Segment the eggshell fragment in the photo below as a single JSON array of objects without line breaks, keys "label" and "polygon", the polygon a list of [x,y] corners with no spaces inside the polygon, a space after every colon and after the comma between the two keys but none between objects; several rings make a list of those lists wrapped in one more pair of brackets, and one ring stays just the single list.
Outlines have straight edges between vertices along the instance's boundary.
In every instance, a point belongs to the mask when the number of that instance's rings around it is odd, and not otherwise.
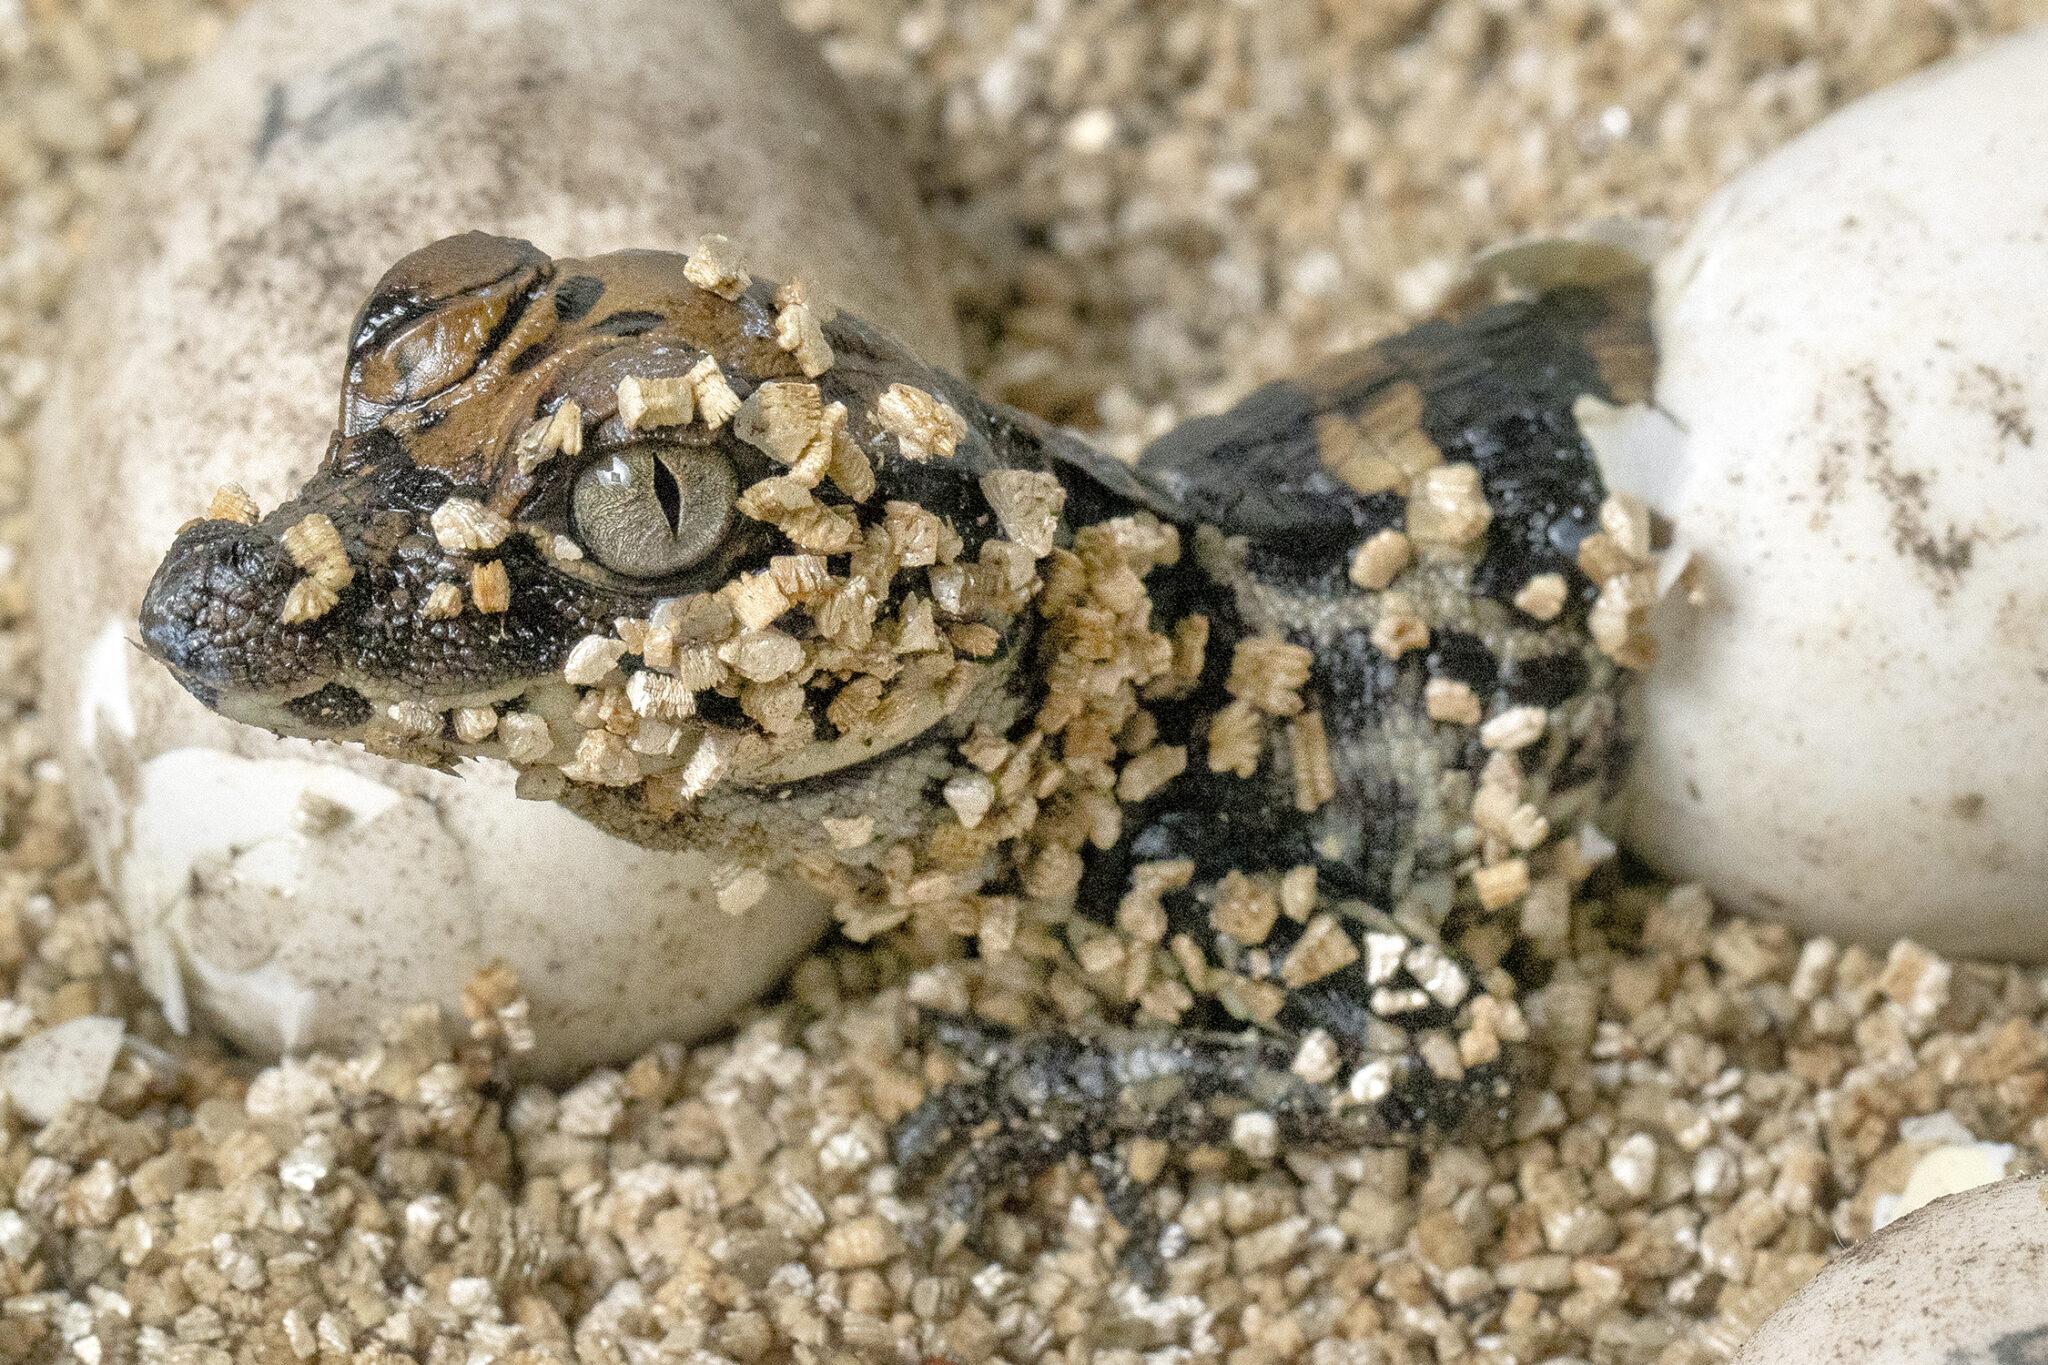
[{"label": "eggshell fragment", "polygon": [[2018,1153],[2012,1144],[1968,1141],[1938,1145],[1921,1156],[1910,1169],[1904,1189],[1896,1197],[1879,1197],[1873,1208],[1874,1227],[1882,1228],[1943,1197],[1994,1183],[2008,1174]]},{"label": "eggshell fragment", "polygon": [[341,748],[287,741],[213,717],[131,646],[137,602],[172,533],[230,481],[269,509],[313,471],[331,435],[350,317],[388,264],[433,238],[473,228],[526,237],[559,256],[644,246],[686,250],[708,231],[727,232],[764,276],[804,275],[816,297],[864,314],[942,364],[957,359],[957,339],[925,253],[908,184],[808,45],[762,0],[592,0],[565,7],[507,0],[353,0],[345,5],[256,3],[161,107],[134,151],[67,314],[37,451],[35,588],[50,713],[95,865],[128,919],[141,972],[175,1024],[207,1022],[260,1052],[352,1041],[381,1015],[422,998],[454,1007],[465,980],[497,958],[517,969],[531,1002],[535,1069],[560,1072],[716,1027],[812,943],[828,918],[816,895],[778,880],[736,921],[718,911],[708,861],[610,840],[557,807],[514,800],[509,772],[443,776]]},{"label": "eggshell fragment", "polygon": [[2048,99],[2048,30],[2036,30],[1855,103],[1734,180],[1713,200],[1658,273],[1659,405],[1675,425],[1662,437],[1670,462],[1640,491],[1675,524],[1685,569],[1654,621],[1660,656],[1645,680],[1644,736],[1630,780],[1625,843],[1668,876],[1705,883],[1730,908],[1782,917],[1809,931],[1876,941],[1905,936],[1950,954],[2048,958],[2048,458]]},{"label": "eggshell fragment", "polygon": [[125,1024],[117,1018],[86,1016],[66,1021],[26,1038],[0,1058],[0,1089],[16,1111],[34,1123],[49,1124],[74,1102],[89,1103],[98,1099],[110,1075],[124,1036]]},{"label": "eggshell fragment", "polygon": [[2005,1181],[1939,1199],[1840,1254],[1816,1279],[1768,1319],[1736,1357],[1736,1365],[2030,1365],[2048,1356],[2048,1179],[2040,1176]]}]

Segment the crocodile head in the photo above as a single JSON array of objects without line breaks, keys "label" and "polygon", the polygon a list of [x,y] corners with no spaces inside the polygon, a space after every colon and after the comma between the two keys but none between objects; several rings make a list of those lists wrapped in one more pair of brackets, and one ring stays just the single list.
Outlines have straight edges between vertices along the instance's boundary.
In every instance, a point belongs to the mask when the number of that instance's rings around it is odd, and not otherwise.
[{"label": "crocodile head", "polygon": [[956,738],[1008,696],[1007,676],[1039,616],[1029,608],[1060,519],[1065,490],[1032,441],[1010,440],[956,381],[929,370],[894,340],[785,286],[750,279],[719,238],[689,256],[640,250],[559,262],[523,242],[472,233],[433,244],[398,262],[374,288],[351,332],[337,433],[300,493],[266,515],[231,486],[177,536],[141,604],[141,639],[197,699],[224,715],[283,734],[362,743],[374,751],[441,767],[468,755],[513,761],[529,794],[563,799],[631,838],[669,843],[654,830],[717,789],[762,791],[826,779],[943,733]]}]

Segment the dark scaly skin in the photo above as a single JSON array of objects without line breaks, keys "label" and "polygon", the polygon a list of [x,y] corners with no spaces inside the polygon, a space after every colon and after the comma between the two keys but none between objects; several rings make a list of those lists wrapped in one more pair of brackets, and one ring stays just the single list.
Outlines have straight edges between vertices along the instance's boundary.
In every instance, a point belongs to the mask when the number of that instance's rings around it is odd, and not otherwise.
[{"label": "dark scaly skin", "polygon": [[[1506,304],[1480,301],[1168,434],[1130,468],[921,364],[893,340],[844,315],[824,324],[834,363],[814,379],[878,484],[865,501],[820,483],[816,501],[853,517],[870,542],[890,502],[922,506],[958,536],[960,564],[1011,562],[979,480],[997,469],[1050,472],[1065,495],[1059,543],[1086,527],[1172,525],[1182,553],[1144,574],[1153,630],[1205,615],[1212,634],[1201,674],[1143,704],[1160,743],[1187,747],[1186,771],[1118,812],[1115,839],[1087,842],[1071,913],[1106,925],[1145,865],[1186,858],[1193,875],[1161,900],[1170,933],[1187,935],[1210,967],[1273,983],[1304,924],[1281,915],[1262,947],[1235,942],[1208,918],[1221,879],[1315,868],[1315,906],[1353,943],[1421,949],[1373,977],[1372,954],[1285,992],[1254,1030],[1201,990],[1174,1028],[1005,1036],[962,1019],[937,1028],[980,1078],[936,1090],[898,1129],[897,1158],[913,1181],[943,1175],[936,1206],[966,1227],[993,1193],[1068,1155],[1089,1157],[1112,1211],[1132,1229],[1131,1268],[1151,1274],[1161,1243],[1117,1154],[1132,1137],[1218,1143],[1248,1109],[1272,1115],[1282,1143],[1401,1141],[1503,1112],[1515,1050],[1442,1058],[1535,965],[1512,909],[1484,910],[1467,880],[1486,844],[1468,812],[1487,754],[1475,726],[1431,720],[1422,693],[1432,678],[1466,683],[1489,716],[1525,704],[1545,712],[1546,736],[1511,759],[1531,806],[1570,837],[1608,798],[1625,749],[1627,675],[1591,643],[1586,617],[1596,592],[1576,556],[1606,494],[1572,412],[1582,395],[1623,403],[1645,396],[1650,352],[1641,273],[1604,269]],[[752,730],[746,686],[700,694],[694,720],[732,741],[733,763],[714,787],[678,799],[673,781],[696,735],[615,785],[559,777],[597,692],[561,680],[576,642],[791,553],[784,528],[739,515],[704,562],[660,580],[635,580],[599,565],[569,507],[577,475],[615,450],[654,439],[709,449],[730,462],[741,489],[784,471],[725,424],[628,434],[617,416],[620,380],[679,375],[710,354],[736,397],[806,377],[776,339],[776,291],[761,281],[731,300],[688,283],[682,256],[647,252],[556,262],[525,244],[471,234],[415,252],[379,282],[352,336],[339,432],[300,496],[258,521],[202,520],[180,532],[141,607],[145,646],[209,707],[285,733],[354,740],[427,764],[505,755],[506,716],[547,715],[555,749],[521,764],[530,789],[638,843],[719,847],[747,860],[872,887],[876,865],[821,839],[820,820],[875,814],[905,849],[965,837],[938,796],[970,736],[1026,738],[1059,664],[1062,634],[1031,606],[1063,550],[1019,600],[940,621],[995,627],[994,653],[961,650],[892,727],[842,742],[828,703],[859,669],[807,651],[802,718]],[[1493,520],[1468,551],[1429,554],[1394,583],[1430,626],[1429,646],[1390,659],[1371,638],[1380,599],[1346,577],[1354,547],[1406,518],[1402,493],[1362,491],[1354,457],[1331,446],[1347,422],[1478,469]],[[1301,696],[1327,732],[1335,797],[1301,812],[1284,728],[1275,730],[1252,777],[1210,771],[1207,727],[1227,702],[1232,647],[1249,636],[1292,642],[1314,656]],[[315,620],[283,621],[285,597],[304,574],[280,538],[313,511],[330,518],[348,555],[348,583]],[[952,456],[911,460],[875,414],[897,383],[944,400],[964,422]],[[424,620],[428,592],[495,560],[507,571],[510,608]],[[449,496],[474,498],[517,528],[481,552],[443,549],[428,520]],[[584,449],[519,470],[517,442],[567,399],[581,407]],[[1016,895],[1024,860],[989,833],[967,850],[978,894]],[[939,569],[909,568],[890,578],[876,619],[889,624],[937,586]],[[1335,1084],[1302,1080],[1289,1067],[1310,1029],[1326,1031],[1341,1060]],[[1524,583],[1558,573],[1569,589],[1559,617],[1540,623],[1512,605]],[[1380,1010],[1378,989],[1407,990],[1444,962],[1457,983],[1420,1007]],[[824,646],[815,602],[776,621],[810,651]],[[465,744],[449,711],[495,712],[498,736]],[[1345,1076],[1370,1062],[1379,1082],[1345,1098]],[[394,702],[440,725],[392,730]]]}]

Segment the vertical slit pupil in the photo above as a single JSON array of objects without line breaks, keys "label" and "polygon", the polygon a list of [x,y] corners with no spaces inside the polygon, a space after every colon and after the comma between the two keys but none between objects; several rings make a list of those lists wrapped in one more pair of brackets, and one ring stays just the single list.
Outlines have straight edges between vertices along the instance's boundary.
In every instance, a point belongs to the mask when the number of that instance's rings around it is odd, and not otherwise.
[{"label": "vertical slit pupil", "polygon": [[680,535],[681,497],[679,482],[665,461],[657,457],[653,462],[654,492],[672,534]]}]

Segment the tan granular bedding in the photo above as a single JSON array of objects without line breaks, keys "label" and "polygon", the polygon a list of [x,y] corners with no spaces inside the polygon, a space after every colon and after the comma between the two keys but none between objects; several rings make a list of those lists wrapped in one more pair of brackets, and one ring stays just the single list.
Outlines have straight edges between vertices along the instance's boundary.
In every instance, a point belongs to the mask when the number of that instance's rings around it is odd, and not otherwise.
[{"label": "tan granular bedding", "polygon": [[[169,1032],[130,978],[118,921],[80,861],[61,775],[43,755],[21,581],[23,424],[43,384],[34,327],[59,300],[101,186],[168,75],[214,40],[222,14],[190,0],[0,0],[0,884],[0,1046],[88,1012],[125,1017],[130,1039],[100,1100],[42,1126],[1,1109],[0,1361],[520,1362],[925,1361],[1687,1362],[1721,1360],[1835,1249],[1867,1233],[1875,1196],[1897,1190],[1916,1152],[1899,1121],[1946,1110],[1977,1135],[2048,1157],[2043,974],[1803,941],[1779,927],[1717,918],[1697,892],[1638,888],[1583,908],[1579,952],[1529,1010],[1558,1067],[1502,1148],[1289,1155],[1277,1164],[1202,1150],[1164,1167],[1157,1194],[1192,1242],[1152,1299],[1106,1273],[1120,1236],[1076,1171],[1042,1179],[965,1248],[930,1250],[921,1205],[896,1187],[884,1133],[945,1065],[905,1046],[915,1000],[1031,1015],[1034,981],[954,964],[911,973],[893,950],[843,950],[806,962],[783,1000],[748,1015],[732,1039],[658,1051],[559,1093],[502,1079],[518,1008],[481,982],[474,1038],[452,1047],[428,1020],[396,1021],[386,1046],[259,1070]],[[991,391],[1131,447],[1169,423],[1413,313],[1477,246],[1614,210],[1684,215],[1716,181],[1849,97],[2048,12],[2048,1],[1568,0],[1542,4],[1401,0],[789,0],[862,95],[901,131],[951,252],[977,373]]]}]

